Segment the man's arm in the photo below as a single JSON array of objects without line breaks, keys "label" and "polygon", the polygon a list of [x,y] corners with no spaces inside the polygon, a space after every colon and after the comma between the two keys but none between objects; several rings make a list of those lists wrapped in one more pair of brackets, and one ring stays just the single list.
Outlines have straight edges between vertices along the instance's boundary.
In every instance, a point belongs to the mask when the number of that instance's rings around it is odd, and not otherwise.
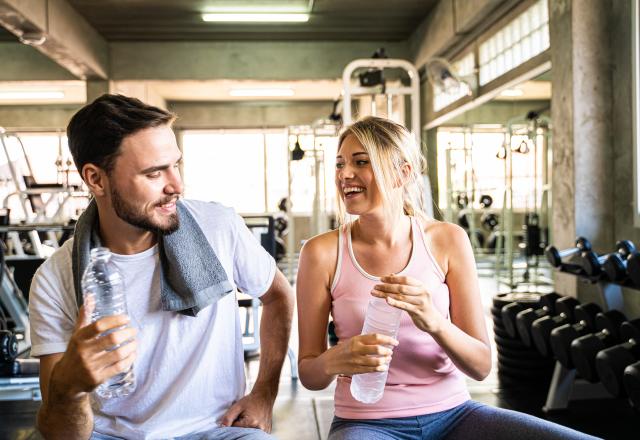
[{"label": "man's arm", "polygon": [[221,419],[221,424],[226,426],[253,427],[261,429],[267,432],[271,432],[271,421],[273,406],[278,390],[279,378],[284,359],[287,353],[294,305],[294,298],[293,291],[285,277],[280,271],[276,269],[276,274],[268,291],[260,298],[263,305],[260,328],[260,365],[257,379],[250,393],[231,407]]},{"label": "man's arm", "polygon": [[[109,316],[92,323],[83,305],[66,351],[41,357],[40,376],[40,387],[43,401],[37,416],[37,428],[45,439],[61,439],[70,440],[90,438],[93,428],[93,415],[89,400],[89,393],[105,380],[128,369],[134,361],[136,352],[135,328],[120,328],[128,323],[128,318],[124,315]],[[107,352],[106,349],[119,345],[117,349]],[[99,336],[110,330],[116,330],[108,335]]]},{"label": "man's arm", "polygon": [[93,415],[87,394],[81,395],[69,395],[68,390],[57,380],[51,380],[53,370],[59,367],[59,362],[63,356],[62,352],[40,357],[40,383],[42,399],[42,404],[37,415],[37,427],[41,434],[47,439],[65,438],[70,439],[87,439],[91,436],[93,425]]}]

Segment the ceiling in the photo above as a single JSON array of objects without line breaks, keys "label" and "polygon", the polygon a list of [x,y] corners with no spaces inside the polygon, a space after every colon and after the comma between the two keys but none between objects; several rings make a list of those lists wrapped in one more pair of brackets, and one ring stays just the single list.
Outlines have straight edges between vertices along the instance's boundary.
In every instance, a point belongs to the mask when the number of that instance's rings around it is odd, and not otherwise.
[{"label": "ceiling", "polygon": [[[219,0],[67,0],[106,40],[111,41],[208,41],[239,40],[244,41],[281,40],[312,41],[316,40],[387,41],[404,41],[434,7],[439,0]],[[247,9],[246,11],[256,10],[305,12],[312,7],[309,21],[305,23],[252,24],[230,23],[205,23],[201,17],[201,13]]]}]

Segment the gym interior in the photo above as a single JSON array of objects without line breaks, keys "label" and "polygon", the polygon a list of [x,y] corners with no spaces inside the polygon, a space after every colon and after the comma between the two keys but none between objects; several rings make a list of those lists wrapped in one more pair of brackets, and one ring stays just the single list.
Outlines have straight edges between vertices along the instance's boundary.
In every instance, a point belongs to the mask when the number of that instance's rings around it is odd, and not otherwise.
[{"label": "gym interior", "polygon": [[[218,202],[234,208],[295,288],[299,251],[309,238],[336,228],[335,157],[342,128],[367,115],[386,117],[403,125],[415,136],[428,163],[423,175],[431,217],[461,226],[468,234],[478,270],[483,307],[492,347],[493,369],[485,381],[466,380],[472,398],[489,405],[522,411],[603,439],[637,439],[640,423],[640,259],[640,187],[640,0],[180,0],[0,0],[0,236],[3,256],[0,295],[2,354],[0,361],[0,439],[41,439],[34,422],[41,401],[38,360],[30,357],[28,294],[34,272],[74,233],[74,225],[91,198],[69,153],[66,128],[73,114],[105,93],[119,93],[177,114],[173,127],[183,158],[184,198]],[[319,392],[306,389],[298,378],[296,316],[274,408],[272,434],[279,439],[313,440],[326,438],[333,415],[333,386]],[[260,301],[238,294],[248,391],[256,378],[260,357]],[[328,344],[339,343],[329,324]]]}]

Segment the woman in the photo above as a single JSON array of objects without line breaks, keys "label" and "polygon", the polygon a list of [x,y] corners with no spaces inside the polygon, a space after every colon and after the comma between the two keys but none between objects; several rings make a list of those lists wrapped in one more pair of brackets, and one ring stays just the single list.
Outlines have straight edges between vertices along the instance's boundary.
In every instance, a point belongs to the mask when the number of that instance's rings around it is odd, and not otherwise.
[{"label": "woman", "polygon": [[[516,412],[491,407],[472,401],[466,388],[465,375],[477,380],[485,379],[491,368],[490,346],[484,321],[474,260],[467,234],[456,225],[432,220],[424,214],[422,176],[424,161],[411,134],[402,126],[385,119],[369,117],[347,128],[339,139],[335,177],[342,228],[309,239],[301,251],[297,284],[300,347],[299,352],[299,374],[304,385],[311,390],[325,389],[336,377],[335,414],[329,436],[332,440],[369,438],[376,439],[472,438],[477,439],[590,438],[573,430]],[[403,310],[397,339],[377,334],[360,335],[368,302],[371,297],[384,298],[390,306]],[[387,370],[388,378],[382,398],[374,404],[364,404],[354,399],[350,392],[351,375]],[[330,312],[333,317],[339,344],[327,350],[326,331]]]}]

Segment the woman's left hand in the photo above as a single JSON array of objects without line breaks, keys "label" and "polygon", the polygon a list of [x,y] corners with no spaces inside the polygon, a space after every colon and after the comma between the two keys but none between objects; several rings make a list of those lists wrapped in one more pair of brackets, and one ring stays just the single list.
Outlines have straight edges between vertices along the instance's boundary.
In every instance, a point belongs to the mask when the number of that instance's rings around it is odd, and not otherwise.
[{"label": "woman's left hand", "polygon": [[444,316],[436,309],[431,298],[431,294],[421,282],[411,277],[391,275],[385,277],[381,277],[381,283],[374,286],[374,288],[371,293],[373,296],[386,299],[387,303],[391,306],[407,311],[414,323],[418,328],[430,334],[439,331],[445,320]]}]

